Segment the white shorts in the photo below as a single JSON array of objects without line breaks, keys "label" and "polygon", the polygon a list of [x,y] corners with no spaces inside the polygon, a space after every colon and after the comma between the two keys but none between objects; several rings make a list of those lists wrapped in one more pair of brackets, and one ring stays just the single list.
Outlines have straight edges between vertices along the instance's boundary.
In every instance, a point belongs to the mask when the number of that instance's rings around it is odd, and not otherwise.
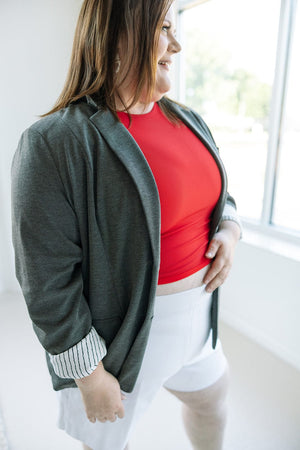
[{"label": "white shorts", "polygon": [[210,310],[212,295],[205,292],[205,285],[200,287],[170,295],[157,296],[155,300],[154,316],[142,366],[134,390],[130,393],[125,393],[126,397],[124,401],[125,417],[114,422],[98,423],[93,424],[87,420],[79,389],[75,388],[64,389],[58,392],[59,404],[59,414],[58,427],[64,430],[70,435],[86,444],[94,450],[120,450],[124,449],[136,424],[162,386],[179,391],[197,391],[205,388],[216,382],[224,373],[227,366],[227,362],[222,350],[221,344],[218,340],[215,350],[212,349],[211,333],[209,329],[210,323]]}]

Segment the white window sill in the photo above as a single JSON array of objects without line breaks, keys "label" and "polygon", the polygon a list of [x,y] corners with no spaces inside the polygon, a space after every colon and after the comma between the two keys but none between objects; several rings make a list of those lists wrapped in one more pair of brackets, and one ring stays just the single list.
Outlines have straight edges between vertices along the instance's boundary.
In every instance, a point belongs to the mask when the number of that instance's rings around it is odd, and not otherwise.
[{"label": "white window sill", "polygon": [[265,227],[260,225],[256,225],[242,220],[243,228],[243,235],[242,242],[258,248],[260,248],[281,256],[300,262],[300,238],[296,235],[284,233],[271,226]]}]

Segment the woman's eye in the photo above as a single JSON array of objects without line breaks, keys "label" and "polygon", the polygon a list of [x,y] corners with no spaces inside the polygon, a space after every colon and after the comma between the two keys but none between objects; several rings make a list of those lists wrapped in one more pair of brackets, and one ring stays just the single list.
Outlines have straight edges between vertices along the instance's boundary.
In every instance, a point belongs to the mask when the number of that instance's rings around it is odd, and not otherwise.
[{"label": "woman's eye", "polygon": [[162,31],[166,32],[167,34],[170,28],[170,26],[166,25],[165,24],[162,28]]}]

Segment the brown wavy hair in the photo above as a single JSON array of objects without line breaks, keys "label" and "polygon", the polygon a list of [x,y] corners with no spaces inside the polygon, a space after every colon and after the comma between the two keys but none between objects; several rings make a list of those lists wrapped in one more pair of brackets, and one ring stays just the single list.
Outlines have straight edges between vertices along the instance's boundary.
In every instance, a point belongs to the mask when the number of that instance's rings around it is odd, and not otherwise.
[{"label": "brown wavy hair", "polygon": [[[110,109],[116,116],[116,109],[115,100],[118,95],[118,86],[120,82],[116,76],[116,61],[118,57],[118,48],[120,41],[128,49],[125,74],[121,82],[125,79],[131,67],[135,67],[136,79],[135,93],[129,106],[123,108],[127,110],[137,102],[142,90],[146,85],[149,102],[154,88],[157,65],[156,55],[160,30],[163,24],[164,18],[173,0],[84,0],[77,23],[68,73],[64,87],[53,109],[43,116],[49,115],[63,108],[87,95],[92,96],[100,106]],[[172,121],[172,112],[168,111],[164,101],[160,106]]]}]

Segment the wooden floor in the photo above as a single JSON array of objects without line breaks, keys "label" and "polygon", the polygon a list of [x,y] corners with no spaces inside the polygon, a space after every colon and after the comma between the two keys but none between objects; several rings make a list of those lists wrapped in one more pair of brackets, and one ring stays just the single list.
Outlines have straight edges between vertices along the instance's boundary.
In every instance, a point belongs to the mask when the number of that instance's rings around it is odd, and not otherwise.
[{"label": "wooden floor", "polygon": [[[224,450],[300,450],[300,373],[296,370],[225,325],[221,323],[221,335],[224,349],[229,361],[231,372],[231,385],[229,399],[229,415]],[[0,413],[0,450],[80,450],[81,445],[56,428],[56,395],[52,390],[43,352],[33,332],[22,298],[15,294],[0,295],[0,410],[2,410],[2,421]],[[181,420],[180,405],[178,401],[162,389],[139,424],[130,444],[130,450],[188,450],[192,449],[185,435]]]}]

